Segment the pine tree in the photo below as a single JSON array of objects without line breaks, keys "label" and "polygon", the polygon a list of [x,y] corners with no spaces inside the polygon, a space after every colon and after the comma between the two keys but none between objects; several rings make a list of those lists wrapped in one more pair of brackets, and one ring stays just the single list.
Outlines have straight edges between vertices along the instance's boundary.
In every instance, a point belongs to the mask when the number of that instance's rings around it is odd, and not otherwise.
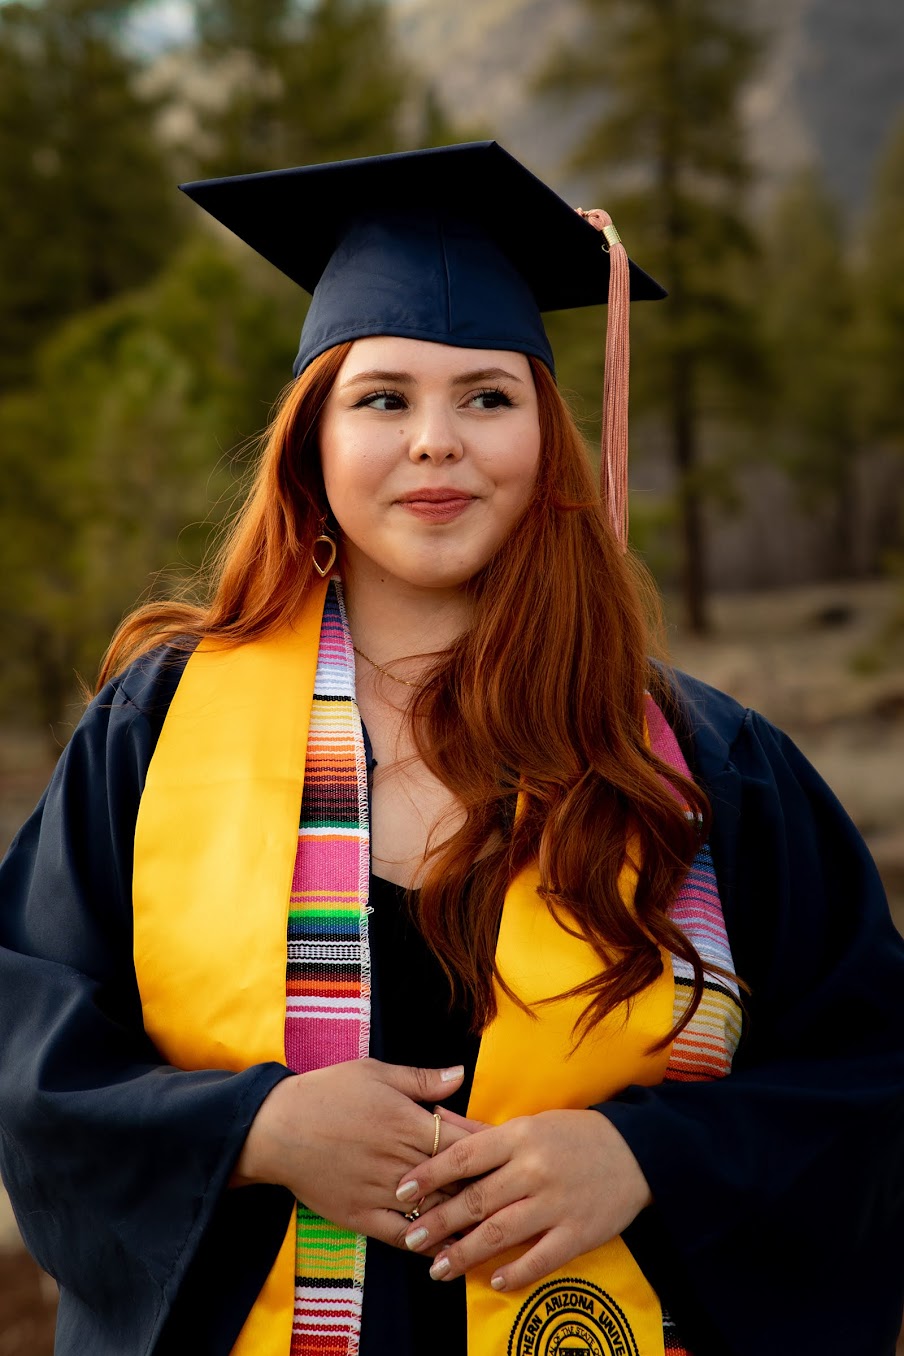
[{"label": "pine tree", "polygon": [[91,0],[46,0],[38,5],[13,4],[0,7],[0,195],[4,204],[4,226],[0,236],[0,392],[28,379],[32,353],[64,318],[146,281],[158,269],[179,238],[178,198],[152,133],[152,109],[135,91],[136,64],[118,46],[117,32],[130,5]]},{"label": "pine tree", "polygon": [[231,508],[246,464],[242,451],[266,421],[268,410],[290,372],[297,331],[296,300],[274,284],[273,270],[201,238],[185,247],[149,286],[70,319],[39,351],[32,388],[0,398],[0,455],[5,492],[0,498],[0,646],[9,658],[2,675],[2,697],[50,731],[74,693],[77,670],[91,683],[100,657],[120,618],[163,572],[160,590],[168,593],[185,570],[197,569],[212,531]]},{"label": "pine tree", "polygon": [[857,408],[857,374],[855,368],[855,311],[853,283],[840,210],[820,176],[813,170],[797,175],[775,203],[764,233],[762,302],[768,350],[772,364],[773,427],[767,442],[774,456],[793,481],[804,504],[815,507],[827,502],[833,507],[835,548],[834,572],[842,578],[855,572],[853,529],[857,494],[856,460],[860,445]]},{"label": "pine tree", "polygon": [[[202,156],[199,171],[204,175],[233,174],[391,151],[400,145],[400,115],[405,101],[406,75],[395,53],[384,5],[377,0],[319,0],[307,5],[289,0],[194,0],[201,58],[221,63],[230,88],[221,108],[204,113],[201,123],[211,146],[210,153]],[[235,55],[240,54],[241,72],[236,76]]]},{"label": "pine tree", "polygon": [[749,177],[739,113],[739,97],[758,57],[758,42],[729,0],[584,0],[586,27],[580,49],[561,53],[545,73],[540,89],[559,98],[580,97],[597,112],[575,153],[573,164],[603,188],[595,203],[611,210],[630,251],[669,289],[669,300],[660,307],[635,308],[635,384],[642,403],[659,410],[666,421],[677,482],[683,552],[683,592],[688,623],[697,633],[707,629],[704,506],[706,472],[701,463],[701,422],[708,407],[724,405],[725,389],[747,398],[761,366],[751,311],[735,278],[738,260],[754,248],[741,201]]}]

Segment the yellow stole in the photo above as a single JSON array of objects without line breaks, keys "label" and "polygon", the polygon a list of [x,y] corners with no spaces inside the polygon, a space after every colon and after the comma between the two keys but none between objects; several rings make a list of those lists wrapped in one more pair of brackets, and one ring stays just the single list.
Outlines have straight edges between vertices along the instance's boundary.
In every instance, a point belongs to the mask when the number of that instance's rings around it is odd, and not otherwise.
[{"label": "yellow stole", "polygon": [[[150,764],[136,828],[134,875],[134,957],[146,1029],[163,1056],[177,1067],[242,1069],[259,1062],[284,1061],[286,938],[288,906],[296,847],[308,728],[326,586],[317,585],[293,628],[232,650],[204,644],[188,660]],[[674,983],[667,955],[661,976],[629,1008],[614,1014],[574,1050],[571,1029],[584,1004],[568,999],[542,1007],[535,1021],[499,991],[497,1016],[482,1037],[468,1112],[472,1117],[493,1123],[547,1109],[585,1108],[633,1083],[660,1083],[668,1061],[668,1049],[651,1056],[649,1049],[672,1025]],[[605,1356],[663,1356],[660,1303],[621,1238],[573,1261],[530,1291],[497,1294],[488,1284],[496,1264],[479,1269],[467,1278],[469,1356],[542,1356],[587,1350]],[[588,946],[559,927],[536,892],[537,872],[527,870],[511,884],[504,903],[497,949],[499,968],[516,992],[530,1003],[573,987],[599,971],[599,960]],[[238,1356],[289,1356],[294,1306],[294,1217],[276,1262],[232,1352]],[[621,883],[626,902],[633,900],[634,873],[626,866]]]}]

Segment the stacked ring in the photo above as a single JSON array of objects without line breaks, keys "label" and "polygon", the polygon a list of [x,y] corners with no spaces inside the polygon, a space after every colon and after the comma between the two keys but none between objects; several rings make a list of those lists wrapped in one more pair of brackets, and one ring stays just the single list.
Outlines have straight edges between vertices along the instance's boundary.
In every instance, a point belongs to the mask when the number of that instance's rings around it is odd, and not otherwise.
[{"label": "stacked ring", "polygon": [[[433,1145],[431,1151],[430,1158],[435,1157],[438,1151],[440,1138],[441,1126],[442,1122],[439,1113],[435,1112],[433,1114],[435,1124]],[[420,1208],[426,1198],[422,1198],[413,1207],[409,1212],[404,1213],[404,1218],[408,1221],[412,1222],[420,1218]]]}]

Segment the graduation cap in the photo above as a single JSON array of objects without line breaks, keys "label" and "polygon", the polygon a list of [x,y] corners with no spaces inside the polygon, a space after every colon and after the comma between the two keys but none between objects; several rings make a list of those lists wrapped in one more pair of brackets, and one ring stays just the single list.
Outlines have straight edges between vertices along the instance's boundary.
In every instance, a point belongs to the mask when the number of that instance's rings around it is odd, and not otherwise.
[{"label": "graduation cap", "polygon": [[554,359],[539,313],[609,302],[603,429],[603,486],[617,532],[627,541],[628,300],[661,299],[665,290],[630,260],[606,213],[576,211],[495,142],[487,141],[181,184],[181,188],[194,201],[313,296],[293,370],[298,376],[316,357],[338,343],[372,335],[402,336],[462,347],[518,351],[541,359],[554,374]]}]

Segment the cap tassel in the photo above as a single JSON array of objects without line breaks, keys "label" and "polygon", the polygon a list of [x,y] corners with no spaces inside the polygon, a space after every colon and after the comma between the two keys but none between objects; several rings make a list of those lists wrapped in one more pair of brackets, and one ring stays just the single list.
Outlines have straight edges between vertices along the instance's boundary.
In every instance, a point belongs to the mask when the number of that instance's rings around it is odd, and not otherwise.
[{"label": "cap tassel", "polygon": [[629,319],[630,313],[630,281],[628,255],[609,214],[601,209],[585,210],[577,209],[580,215],[605,237],[602,248],[610,254],[610,265],[601,446],[601,493],[609,509],[612,526],[624,552],[628,549],[629,514],[628,495],[628,410],[630,355]]}]

